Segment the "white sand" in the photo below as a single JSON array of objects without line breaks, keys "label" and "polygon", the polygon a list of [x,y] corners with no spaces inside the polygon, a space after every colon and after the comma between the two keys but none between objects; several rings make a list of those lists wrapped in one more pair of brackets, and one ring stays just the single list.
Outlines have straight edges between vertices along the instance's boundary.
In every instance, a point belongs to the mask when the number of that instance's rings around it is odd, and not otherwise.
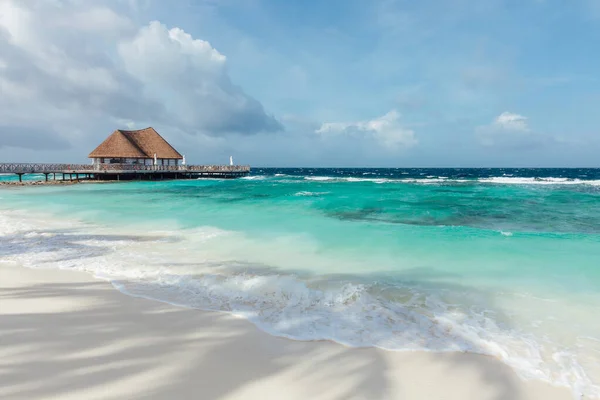
[{"label": "white sand", "polygon": [[273,337],[260,331],[247,321],[224,314],[179,308],[158,302],[124,296],[109,284],[82,273],[53,270],[32,270],[0,264],[0,399],[271,399],[461,399],[511,399],[573,399],[568,391],[538,382],[522,382],[509,367],[490,357],[459,353],[444,354],[388,352],[375,349],[353,349],[327,342],[299,342]]}]

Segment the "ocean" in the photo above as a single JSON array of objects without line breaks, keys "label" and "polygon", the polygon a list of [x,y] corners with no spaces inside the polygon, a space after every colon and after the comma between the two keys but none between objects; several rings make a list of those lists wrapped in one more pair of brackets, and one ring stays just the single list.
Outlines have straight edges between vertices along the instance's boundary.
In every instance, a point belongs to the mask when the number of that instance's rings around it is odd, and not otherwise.
[{"label": "ocean", "polygon": [[270,334],[300,340],[331,340],[349,346],[371,346],[394,351],[470,352],[494,356],[510,366],[524,379],[536,379],[571,388],[576,398],[600,398],[600,169],[292,169],[254,168],[251,176],[236,180],[188,180],[0,188],[0,262],[30,267],[83,270],[110,281],[121,292],[187,307],[227,312],[242,316]]}]

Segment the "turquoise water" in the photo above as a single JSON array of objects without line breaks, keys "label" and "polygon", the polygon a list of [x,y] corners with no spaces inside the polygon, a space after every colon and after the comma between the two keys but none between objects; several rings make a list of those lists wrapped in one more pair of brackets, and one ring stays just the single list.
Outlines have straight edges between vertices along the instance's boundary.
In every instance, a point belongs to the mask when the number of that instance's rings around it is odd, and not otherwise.
[{"label": "turquoise water", "polygon": [[355,170],[263,169],[244,179],[122,183],[0,189],[0,260],[29,266],[82,269],[107,279],[124,292],[197,308],[226,311],[244,316],[269,333],[304,340],[330,339],[351,346],[375,346],[391,350],[464,351],[493,355],[514,368],[520,376],[570,387],[576,395],[600,398],[600,267],[600,170]]},{"label": "turquoise water", "polygon": [[[45,178],[44,174],[26,174],[21,177],[23,182],[43,181],[46,179]],[[19,182],[19,178],[18,175],[14,174],[0,174],[0,182]],[[50,175],[49,179],[52,179],[52,175]]]}]

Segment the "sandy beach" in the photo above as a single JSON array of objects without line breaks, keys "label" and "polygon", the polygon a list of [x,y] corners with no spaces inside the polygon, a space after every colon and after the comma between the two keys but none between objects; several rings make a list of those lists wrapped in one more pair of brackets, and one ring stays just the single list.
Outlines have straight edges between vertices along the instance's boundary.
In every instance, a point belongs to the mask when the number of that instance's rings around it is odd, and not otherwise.
[{"label": "sandy beach", "polygon": [[0,398],[13,399],[347,399],[540,399],[572,399],[569,391],[539,382],[524,382],[508,367],[490,357],[460,353],[391,352],[374,349],[348,348],[331,342],[302,342],[274,337],[260,331],[247,321],[227,314],[180,308],[167,304],[122,294],[109,284],[84,273],[56,270],[33,270],[6,264],[0,265]]},{"label": "sandy beach", "polygon": [[221,400],[600,400],[600,112],[600,55],[593,51],[600,38],[600,0],[564,1],[234,0],[0,0],[0,400],[216,399]]}]

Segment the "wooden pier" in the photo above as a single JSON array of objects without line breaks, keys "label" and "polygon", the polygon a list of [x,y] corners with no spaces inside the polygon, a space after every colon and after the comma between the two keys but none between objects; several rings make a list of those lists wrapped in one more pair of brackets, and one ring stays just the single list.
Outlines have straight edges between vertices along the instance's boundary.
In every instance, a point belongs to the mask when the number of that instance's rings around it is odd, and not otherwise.
[{"label": "wooden pier", "polygon": [[26,174],[45,174],[45,180],[49,181],[51,175],[53,180],[57,180],[57,176],[63,180],[112,180],[116,181],[125,180],[154,180],[177,179],[215,178],[224,179],[236,178],[248,175],[250,171],[250,166],[226,165],[153,165],[131,164],[49,164],[32,163],[0,163],[0,174],[15,174],[19,176],[19,181],[22,182],[22,176]]}]

